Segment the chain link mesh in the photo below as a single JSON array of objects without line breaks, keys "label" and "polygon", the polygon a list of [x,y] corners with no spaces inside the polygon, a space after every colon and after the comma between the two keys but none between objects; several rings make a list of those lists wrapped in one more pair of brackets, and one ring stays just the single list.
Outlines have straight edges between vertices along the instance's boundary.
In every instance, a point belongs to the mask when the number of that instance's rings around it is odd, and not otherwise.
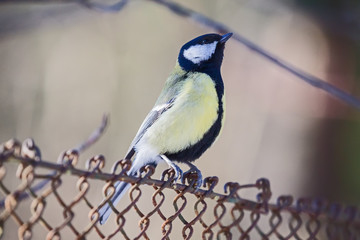
[{"label": "chain link mesh", "polygon": [[[224,195],[213,191],[218,182],[218,177],[205,177],[203,188],[195,189],[196,174],[186,175],[187,184],[174,183],[174,171],[169,169],[165,170],[159,180],[154,177],[155,169],[151,166],[143,167],[141,176],[137,177],[127,176],[127,172],[131,166],[131,161],[121,160],[116,162],[110,174],[101,172],[106,159],[100,155],[93,157],[87,161],[85,170],[76,167],[79,157],[77,150],[70,150],[61,154],[56,164],[42,160],[39,149],[30,138],[21,143],[15,140],[10,140],[0,146],[0,188],[3,196],[0,205],[0,233],[2,237],[10,235],[17,229],[17,238],[22,239],[173,239],[345,239],[360,239],[360,221],[359,212],[356,207],[344,206],[319,199],[299,199],[295,202],[291,196],[279,196],[275,203],[270,203],[271,193],[269,180],[261,179],[252,184],[242,185],[232,182],[224,184]],[[114,193],[114,183],[119,180],[132,183],[127,204],[123,202],[117,206],[110,206],[114,212],[114,219],[102,227],[98,222],[99,218],[98,209],[108,201],[97,206],[90,188],[94,185],[103,185],[103,195],[109,201]],[[241,191],[251,189],[256,191],[254,200],[241,197]],[[74,183],[75,181],[77,191],[70,190]],[[54,215],[59,215],[55,221]]]}]

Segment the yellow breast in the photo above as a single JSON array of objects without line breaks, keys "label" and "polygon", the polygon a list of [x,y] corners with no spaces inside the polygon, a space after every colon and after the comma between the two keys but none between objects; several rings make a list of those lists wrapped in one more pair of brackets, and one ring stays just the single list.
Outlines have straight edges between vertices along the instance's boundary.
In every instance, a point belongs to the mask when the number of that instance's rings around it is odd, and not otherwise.
[{"label": "yellow breast", "polygon": [[183,84],[181,90],[174,103],[173,107],[166,111],[148,130],[143,137],[143,140],[159,151],[159,153],[170,152],[176,152],[183,149],[198,142],[214,123],[218,116],[218,97],[216,92],[215,85],[211,78],[207,74],[201,73],[193,73],[188,75],[188,77]]}]

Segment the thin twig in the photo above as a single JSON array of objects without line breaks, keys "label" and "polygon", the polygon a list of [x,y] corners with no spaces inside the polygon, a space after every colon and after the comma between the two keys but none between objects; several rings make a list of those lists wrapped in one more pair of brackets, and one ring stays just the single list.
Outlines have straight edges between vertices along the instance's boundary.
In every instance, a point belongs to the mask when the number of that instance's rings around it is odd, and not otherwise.
[{"label": "thin twig", "polygon": [[233,39],[241,43],[247,47],[251,50],[262,56],[268,60],[289,72],[311,85],[317,88],[324,90],[332,96],[339,99],[348,104],[360,110],[360,100],[342,90],[327,82],[311,75],[295,67],[283,60],[274,56],[274,55],[248,40],[239,34],[234,32],[230,28],[225,25],[210,18],[202,14],[180,5],[180,4],[171,1],[165,0],[150,0],[153,2],[161,5],[166,7],[173,12],[179,16],[189,18],[202,25],[212,28],[221,33],[233,32],[234,34],[232,38]]},{"label": "thin twig", "polygon": [[[87,139],[76,147],[76,148],[73,149],[79,153],[79,154],[82,153],[96,142],[101,137],[105,130],[108,124],[108,115],[104,113],[102,120],[101,125],[93,131]],[[57,174],[58,171],[61,171],[61,167],[57,169],[48,174],[47,178],[42,181],[38,183],[33,187],[31,188],[31,192],[35,193],[44,188],[51,179],[53,177]],[[31,195],[27,192],[21,192],[17,197],[17,201],[21,201],[26,199]],[[5,199],[1,199],[3,200],[0,200],[0,209],[4,207],[5,203]],[[65,167],[64,166],[60,164],[59,166]]]},{"label": "thin twig", "polygon": [[93,131],[89,137],[83,142],[78,145],[74,150],[75,150],[79,153],[82,153],[97,141],[98,141],[104,132],[108,124],[108,122],[109,118],[107,114],[104,114],[102,120],[101,125]]},{"label": "thin twig", "polygon": [[125,7],[129,0],[122,0],[112,5],[107,5],[101,4],[87,0],[79,0],[78,2],[82,5],[86,7],[91,9],[96,10],[107,12],[118,12]]},{"label": "thin twig", "polygon": [[[166,7],[174,13],[182,17],[189,18],[200,24],[213,29],[221,33],[233,32],[234,34],[232,38],[238,42],[240,42],[251,50],[260,55],[274,64],[277,65],[283,69],[311,85],[324,91],[347,104],[352,106],[360,110],[360,100],[337,87],[321,79],[305,72],[285,61],[277,57],[276,56],[250,41],[241,35],[232,30],[227,26],[191,9],[185,7],[177,3],[167,0],[149,0]],[[130,0],[122,0],[112,5],[107,6],[86,0],[77,0],[78,3],[88,8],[106,12],[118,12],[124,8],[129,1]],[[51,1],[41,1],[38,2],[53,2]],[[66,2],[72,2],[71,1],[64,1]],[[22,0],[18,2],[24,1]]]}]

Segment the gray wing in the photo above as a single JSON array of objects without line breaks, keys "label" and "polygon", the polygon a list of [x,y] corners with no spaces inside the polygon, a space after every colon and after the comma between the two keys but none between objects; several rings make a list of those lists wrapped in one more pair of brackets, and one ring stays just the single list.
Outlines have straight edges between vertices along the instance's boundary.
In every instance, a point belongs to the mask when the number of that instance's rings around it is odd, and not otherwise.
[{"label": "gray wing", "polygon": [[135,154],[135,146],[140,140],[143,136],[147,130],[147,129],[153,125],[153,123],[157,121],[161,115],[173,106],[173,101],[174,103],[175,98],[171,98],[168,102],[163,104],[157,105],[152,109],[146,117],[139,129],[128,150],[127,155],[126,153],[125,159],[131,159],[134,154]]}]

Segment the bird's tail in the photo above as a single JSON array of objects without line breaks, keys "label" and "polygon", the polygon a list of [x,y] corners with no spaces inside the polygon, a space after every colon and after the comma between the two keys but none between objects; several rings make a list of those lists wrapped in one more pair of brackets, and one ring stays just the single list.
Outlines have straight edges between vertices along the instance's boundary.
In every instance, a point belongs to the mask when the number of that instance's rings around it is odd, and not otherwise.
[{"label": "bird's tail", "polygon": [[[116,182],[115,185],[115,193],[111,200],[113,206],[116,206],[122,197],[127,191],[131,185],[129,183],[123,182]],[[99,221],[102,226],[105,222],[106,222],[113,210],[112,209],[108,203],[107,203],[99,209]]]},{"label": "bird's tail", "polygon": [[[138,172],[139,169],[144,166],[149,164],[154,166],[155,168],[157,164],[156,161],[149,160],[152,159],[156,159],[156,157],[145,158],[143,157],[136,156],[132,164],[132,168],[128,171],[128,175],[132,176],[136,176]],[[130,187],[131,183],[121,182],[120,181],[115,183],[115,193],[111,199],[110,201],[112,202],[113,206],[116,206],[127,191]],[[99,210],[99,221],[101,225],[105,223],[109,217],[112,212],[112,209],[108,203],[104,204]]]}]

